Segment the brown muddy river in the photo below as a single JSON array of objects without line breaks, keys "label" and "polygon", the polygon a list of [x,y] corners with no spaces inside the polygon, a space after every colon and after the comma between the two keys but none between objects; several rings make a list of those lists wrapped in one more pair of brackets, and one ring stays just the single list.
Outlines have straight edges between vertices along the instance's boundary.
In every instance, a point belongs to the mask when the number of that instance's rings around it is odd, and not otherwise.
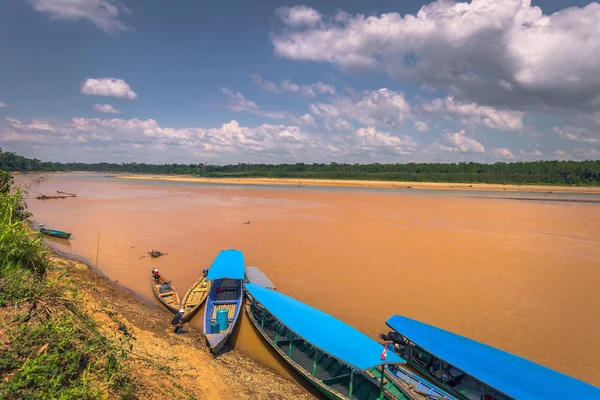
[{"label": "brown muddy river", "polygon": [[[101,175],[50,175],[48,181],[31,192],[53,194],[58,190],[78,193],[80,197],[62,200],[28,200],[34,219],[48,228],[73,232],[71,241],[48,241],[57,249],[80,256],[94,264],[99,236],[98,268],[110,278],[131,289],[145,299],[154,302],[149,282],[151,266],[156,265],[183,294],[222,248],[242,249],[247,264],[261,268],[282,292],[321,309],[374,337],[387,330],[384,322],[390,315],[399,313],[475,339],[525,357],[588,382],[600,386],[600,204],[584,202],[529,201],[497,198],[504,193],[434,191],[407,189],[337,188],[201,184],[197,183],[122,180]],[[271,354],[245,319],[235,338],[235,346],[260,361],[286,374],[278,359]],[[598,195],[514,194],[510,197],[543,197],[547,199],[600,200]],[[169,254],[156,260],[143,256],[153,248]],[[193,323],[200,324],[202,312],[197,313]]]}]

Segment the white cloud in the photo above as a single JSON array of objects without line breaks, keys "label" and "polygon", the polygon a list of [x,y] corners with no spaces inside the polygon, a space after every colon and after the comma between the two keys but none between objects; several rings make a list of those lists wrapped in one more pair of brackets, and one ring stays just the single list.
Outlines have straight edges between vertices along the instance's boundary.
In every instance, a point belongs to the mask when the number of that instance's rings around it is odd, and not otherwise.
[{"label": "white cloud", "polygon": [[81,86],[81,93],[87,95],[108,96],[131,100],[137,99],[137,95],[124,80],[113,78],[100,78],[96,79],[92,78],[88,78]]},{"label": "white cloud", "polygon": [[425,132],[429,130],[429,128],[427,124],[425,122],[421,121],[416,121],[414,125],[415,130],[419,132]]},{"label": "white cloud", "polygon": [[403,122],[411,113],[411,109],[410,105],[402,93],[384,88],[379,90],[369,91],[365,91],[355,98],[344,96],[338,96],[330,103],[311,104],[308,109],[315,115],[328,119],[332,119],[343,118],[357,121],[367,126],[373,126],[396,127],[400,126]]},{"label": "white cloud", "polygon": [[239,112],[248,112],[257,115],[272,119],[285,120],[289,122],[307,127],[316,127],[317,125],[313,116],[309,114],[305,114],[299,117],[286,111],[273,111],[263,110],[254,102],[245,98],[240,92],[234,92],[227,88],[222,88],[221,92],[227,96],[230,102],[229,106],[231,110]]},{"label": "white cloud", "polygon": [[276,55],[292,59],[327,62],[345,69],[366,69],[384,72],[401,81],[416,81],[437,89],[442,88],[450,90],[462,101],[524,110],[528,108],[553,107],[575,110],[591,110],[600,97],[600,4],[595,2],[581,8],[569,7],[547,16],[540,7],[532,6],[530,0],[473,0],[469,2],[438,0],[424,6],[414,15],[402,15],[392,12],[374,16],[338,14],[310,28],[297,29],[287,28],[272,36]]},{"label": "white cloud", "polygon": [[288,7],[284,7],[277,10],[277,12],[284,23],[289,26],[296,27],[308,26],[311,27],[316,25],[322,20],[322,15],[312,8],[301,5],[300,6]]},{"label": "white cloud", "polygon": [[128,29],[119,19],[122,13],[129,13],[129,10],[123,5],[114,0],[28,0],[36,11],[49,14],[52,20],[71,21],[87,20],[93,23],[97,27],[107,33],[115,35]]},{"label": "white cloud", "polygon": [[5,103],[1,102],[0,103],[0,108],[7,108],[7,105]]},{"label": "white cloud", "polygon": [[417,143],[409,136],[395,136],[387,132],[378,131],[372,127],[365,128],[361,128],[356,131],[356,135],[359,149],[368,151],[375,154],[386,150],[401,155],[408,155],[414,152],[417,147]]},{"label": "white cloud", "polygon": [[569,153],[563,150],[559,149],[556,149],[554,153],[555,158],[559,160],[568,160],[572,158],[572,155]]},{"label": "white cloud", "polygon": [[330,153],[326,140],[321,136],[309,134],[294,126],[264,124],[254,128],[241,126],[235,120],[216,128],[207,129],[194,127],[178,129],[160,126],[155,120],[123,119],[75,118],[71,120],[51,121],[34,121],[28,122],[11,119],[0,120],[0,141],[16,148],[27,148],[29,153],[33,147],[39,148],[45,159],[91,161],[122,161],[129,158],[147,162],[198,162],[198,158],[215,160],[220,162],[255,161],[281,162],[286,161],[304,161],[328,158]]},{"label": "white cloud", "polygon": [[481,106],[474,103],[459,103],[452,97],[447,97],[445,100],[435,99],[423,106],[424,111],[435,113],[442,111],[456,118],[465,125],[481,125],[491,129],[507,131],[517,131],[523,129],[523,121],[524,113],[505,109],[500,109],[488,106]]},{"label": "white cloud", "polygon": [[276,93],[284,93],[284,92],[301,94],[305,97],[312,98],[316,97],[316,93],[321,94],[335,94],[336,90],[334,86],[319,81],[315,83],[306,85],[306,84],[299,85],[289,80],[282,81],[278,84],[274,82],[263,80],[259,74],[253,74],[252,77],[256,84],[268,91]]},{"label": "white cloud", "polygon": [[262,79],[262,77],[258,74],[252,74],[251,76],[255,83],[264,89],[275,93],[279,93],[280,91],[276,83],[270,81],[266,81]]},{"label": "white cloud", "polygon": [[355,133],[356,129],[350,122],[342,118],[327,118],[324,125],[325,129],[333,133]]},{"label": "white cloud", "polygon": [[122,112],[118,109],[109,104],[95,104],[94,107],[95,110],[104,113],[120,114],[118,113]]},{"label": "white cloud", "polygon": [[554,126],[553,131],[558,134],[562,139],[570,141],[574,141],[593,144],[600,143],[600,137],[591,137],[585,129],[569,127],[565,127],[562,129]]},{"label": "white cloud", "polygon": [[507,148],[493,148],[486,151],[496,159],[507,160],[511,160],[515,158],[515,157],[512,151],[511,151]]},{"label": "white cloud", "polygon": [[440,141],[436,141],[433,145],[435,149],[446,152],[459,153],[482,153],[485,151],[485,147],[480,142],[473,138],[467,136],[464,130],[455,133],[449,132],[445,132],[442,136]]}]

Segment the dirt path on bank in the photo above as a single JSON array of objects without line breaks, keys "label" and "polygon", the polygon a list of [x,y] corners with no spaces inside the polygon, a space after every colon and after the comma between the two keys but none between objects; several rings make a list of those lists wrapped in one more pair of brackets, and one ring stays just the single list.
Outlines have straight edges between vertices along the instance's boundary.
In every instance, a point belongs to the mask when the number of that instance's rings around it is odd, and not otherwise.
[{"label": "dirt path on bank", "polygon": [[301,386],[280,376],[273,371],[257,363],[234,349],[215,358],[208,351],[201,332],[186,324],[185,334],[175,336],[169,323],[171,316],[169,312],[143,301],[131,292],[97,273],[85,264],[55,255],[51,255],[52,265],[59,267],[49,273],[50,277],[57,277],[67,271],[69,276],[63,275],[61,279],[72,279],[80,292],[76,295],[84,311],[90,315],[107,335],[132,346],[129,364],[139,399],[314,399]]}]

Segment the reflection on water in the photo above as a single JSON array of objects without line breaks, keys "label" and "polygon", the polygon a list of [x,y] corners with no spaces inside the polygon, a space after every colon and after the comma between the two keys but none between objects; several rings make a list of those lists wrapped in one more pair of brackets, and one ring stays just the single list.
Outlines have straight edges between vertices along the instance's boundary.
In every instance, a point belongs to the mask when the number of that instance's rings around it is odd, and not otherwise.
[{"label": "reflection on water", "polygon": [[[467,198],[478,194],[471,192],[354,188],[319,188],[287,186],[232,186],[176,182],[118,180],[100,175],[51,175],[38,191],[46,194],[57,190],[78,193],[78,198],[28,202],[37,222],[74,234],[68,245],[51,241],[51,245],[95,263],[97,252],[99,270],[149,301],[153,298],[149,283],[151,266],[156,265],[183,294],[223,248],[243,249],[247,265],[256,265],[272,279],[280,291],[330,313],[373,337],[386,329],[383,321],[396,312],[473,338],[520,355],[600,386],[600,289],[600,206],[592,203],[520,201],[491,198]],[[243,317],[235,345],[254,358],[290,376]],[[153,248],[169,254],[154,260],[146,255]],[[203,310],[199,311],[192,323],[201,324]],[[572,198],[594,199],[593,195],[568,195]]]}]

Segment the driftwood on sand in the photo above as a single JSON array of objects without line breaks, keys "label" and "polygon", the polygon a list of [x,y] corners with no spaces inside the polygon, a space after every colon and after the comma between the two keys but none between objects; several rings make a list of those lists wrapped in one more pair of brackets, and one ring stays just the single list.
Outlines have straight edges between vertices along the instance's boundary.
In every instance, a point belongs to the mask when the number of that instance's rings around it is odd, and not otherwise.
[{"label": "driftwood on sand", "polygon": [[57,195],[45,195],[43,194],[36,197],[36,199],[44,200],[51,199],[63,199],[73,197],[77,197],[77,194],[64,192],[60,191],[57,191]]},{"label": "driftwood on sand", "polygon": [[168,253],[164,253],[158,250],[154,250],[154,249],[147,253],[152,257],[150,258],[157,258],[161,256],[165,255]]}]

